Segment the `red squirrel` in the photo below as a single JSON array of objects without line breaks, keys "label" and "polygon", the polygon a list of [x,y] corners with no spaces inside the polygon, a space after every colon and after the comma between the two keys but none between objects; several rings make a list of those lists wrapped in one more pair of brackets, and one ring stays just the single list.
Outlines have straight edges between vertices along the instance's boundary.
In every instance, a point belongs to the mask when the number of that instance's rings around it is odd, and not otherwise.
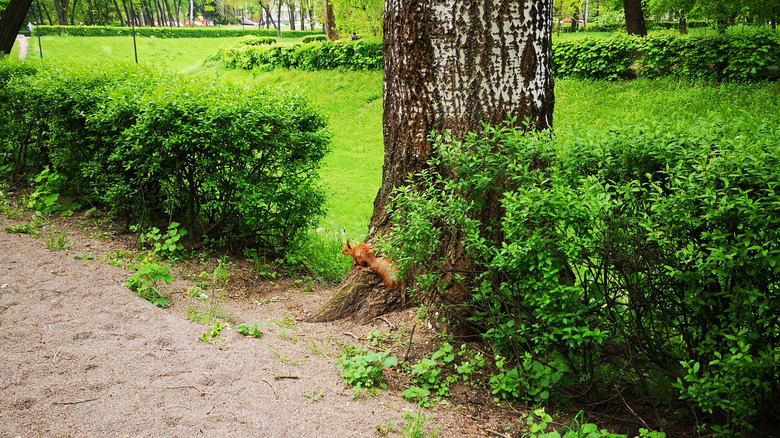
[{"label": "red squirrel", "polygon": [[383,257],[376,257],[369,244],[364,243],[360,243],[352,247],[348,239],[342,250],[342,254],[353,256],[353,266],[364,267],[368,267],[382,278],[387,290],[399,289],[402,288],[402,282],[398,277],[397,272],[392,265],[391,261]]},{"label": "red squirrel", "polygon": [[385,286],[388,291],[395,289],[402,289],[402,282],[398,276],[396,269],[392,265],[391,261],[386,258],[380,257],[374,257],[369,263],[369,268],[376,273],[383,279]]},{"label": "red squirrel", "polygon": [[371,260],[376,259],[373,251],[369,245],[365,243],[360,243],[352,247],[348,239],[341,252],[343,255],[349,255],[353,257],[353,266],[368,267]]}]

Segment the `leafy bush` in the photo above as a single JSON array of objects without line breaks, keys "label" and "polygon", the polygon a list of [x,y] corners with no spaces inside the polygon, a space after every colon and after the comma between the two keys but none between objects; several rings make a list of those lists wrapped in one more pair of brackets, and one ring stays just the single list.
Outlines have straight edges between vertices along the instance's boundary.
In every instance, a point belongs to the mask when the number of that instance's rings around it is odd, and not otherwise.
[{"label": "leafy bush", "polygon": [[679,36],[667,31],[638,40],[638,49],[644,53],[639,60],[640,74],[651,77],[664,76],[671,76],[700,79],[711,79],[737,81],[773,79],[780,77],[780,72],[777,68],[780,57],[780,38],[777,34],[761,32],[749,35]]},{"label": "leafy bush", "polygon": [[611,80],[628,77],[631,73],[629,68],[636,56],[637,38],[624,35],[617,34],[609,38],[586,38],[577,40],[559,41],[553,45],[553,69],[554,75],[563,77],[570,76],[599,79],[607,79]]},{"label": "leafy bush", "polygon": [[320,42],[312,41],[303,43],[245,48],[244,46],[223,48],[215,57],[229,68],[241,68],[245,69],[282,67],[287,68],[296,68],[306,70],[329,69],[360,70],[377,70],[382,68],[382,45],[381,40],[362,40],[356,41],[346,40],[334,42],[324,41]]},{"label": "leafy bush", "polygon": [[[780,129],[776,119],[765,121],[748,115],[729,121],[714,119],[629,127],[562,141],[547,133],[526,134],[506,128],[489,128],[459,140],[437,138],[438,157],[431,161],[431,170],[418,174],[415,187],[399,188],[392,215],[396,223],[389,240],[401,263],[427,267],[417,284],[438,294],[437,283],[445,274],[434,248],[453,237],[462,243],[474,265],[473,322],[506,360],[491,383],[497,396],[540,401],[578,382],[600,388],[617,378],[657,399],[676,398],[692,405],[720,436],[743,432],[778,407],[780,332],[780,203],[776,202],[780,181]],[[486,198],[499,197],[501,216],[485,223]]]},{"label": "leafy bush", "polygon": [[125,286],[132,290],[137,292],[139,296],[159,307],[167,307],[170,303],[169,298],[163,297],[158,286],[158,281],[162,279],[165,283],[169,283],[174,279],[169,273],[168,268],[163,267],[156,263],[145,262],[138,268],[137,272],[130,277],[126,283]]},{"label": "leafy bush", "polygon": [[239,239],[243,245],[258,245],[268,251],[279,251],[297,242],[324,211],[324,194],[317,185],[317,169],[330,144],[323,117],[315,113],[303,97],[290,92],[213,83],[207,79],[187,78],[130,66],[105,66],[98,71],[43,69],[34,76],[19,75],[5,87],[12,99],[0,102],[0,112],[10,116],[0,121],[0,132],[12,133],[2,144],[0,169],[12,163],[17,172],[37,174],[45,165],[66,178],[68,188],[84,195],[85,201],[106,205],[114,213],[127,217],[130,223],[155,224],[178,222],[193,236],[203,236],[224,243]]},{"label": "leafy bush", "polygon": [[390,351],[378,352],[373,351],[360,347],[351,347],[344,353],[335,364],[344,368],[341,373],[347,385],[361,387],[380,387],[384,389],[385,385],[382,379],[384,372],[384,368],[389,368],[397,365],[398,361],[396,357],[389,355]]},{"label": "leafy bush", "polygon": [[314,42],[318,42],[327,41],[327,36],[323,35],[315,35],[311,36],[306,36],[302,38],[302,42],[305,43]]},{"label": "leafy bush", "polygon": [[[777,79],[780,75],[778,64],[780,57],[780,37],[773,33],[759,32],[748,35],[721,35],[701,37],[679,35],[673,32],[661,32],[642,38],[620,34],[605,38],[593,37],[573,40],[553,41],[552,73],[558,77],[572,76],[586,78],[613,80],[635,76],[639,74],[653,77],[672,76],[696,79],[712,79],[734,81]],[[299,43],[277,46],[247,48],[243,43],[222,50],[214,57],[230,68],[297,68],[307,70],[326,69],[377,70],[382,68],[382,40],[370,40],[329,42],[313,37]]]}]

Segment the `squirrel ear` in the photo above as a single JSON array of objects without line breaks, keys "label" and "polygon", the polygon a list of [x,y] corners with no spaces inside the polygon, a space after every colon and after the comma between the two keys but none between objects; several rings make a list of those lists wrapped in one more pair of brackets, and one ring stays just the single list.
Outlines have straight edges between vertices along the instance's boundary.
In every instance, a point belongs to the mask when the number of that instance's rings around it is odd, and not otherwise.
[{"label": "squirrel ear", "polygon": [[349,240],[347,238],[346,245],[349,249],[351,247],[350,244]]}]

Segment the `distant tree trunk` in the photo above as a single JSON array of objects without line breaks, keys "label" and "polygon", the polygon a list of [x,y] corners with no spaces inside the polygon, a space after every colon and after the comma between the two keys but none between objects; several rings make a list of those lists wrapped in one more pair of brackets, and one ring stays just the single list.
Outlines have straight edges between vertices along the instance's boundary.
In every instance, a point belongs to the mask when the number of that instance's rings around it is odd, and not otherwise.
[{"label": "distant tree trunk", "polygon": [[687,25],[686,18],[684,11],[680,11],[680,16],[678,24],[678,29],[680,34],[686,34],[688,33],[687,29]]},{"label": "distant tree trunk", "polygon": [[339,39],[339,35],[336,29],[334,15],[332,6],[328,0],[323,0],[323,24],[324,30],[329,41],[334,41]]},{"label": "distant tree trunk", "polygon": [[296,30],[295,23],[295,3],[293,2],[289,2],[287,3],[288,9],[288,13],[290,28],[290,30]]},{"label": "distant tree trunk", "polygon": [[122,14],[121,10],[116,0],[112,0],[120,23],[120,27],[125,25],[125,21]]},{"label": "distant tree trunk", "polygon": [[[385,152],[382,185],[375,199],[370,228],[375,235],[385,234],[392,227],[387,209],[394,188],[407,184],[407,178],[426,168],[433,151],[429,133],[449,133],[457,138],[471,131],[481,131],[484,123],[496,125],[512,119],[517,126],[527,119],[535,130],[551,128],[554,102],[551,69],[552,0],[513,2],[496,2],[488,0],[385,0],[383,47],[384,77],[383,135]],[[381,287],[373,286],[362,277],[378,280],[377,276],[363,270],[357,275],[351,274],[330,301],[311,318],[315,321],[331,320],[349,316],[362,321],[402,307],[405,300],[401,293],[388,293]],[[470,272],[470,263],[461,243],[453,239],[440,250],[452,272]],[[453,276],[442,281],[449,285],[445,306],[467,303],[470,296],[469,279],[459,280]],[[485,200],[494,214],[500,211],[499,199]]]},{"label": "distant tree trunk", "polygon": [[278,33],[278,37],[282,38],[281,37],[281,17],[282,1],[278,0],[277,16],[277,20],[278,28],[277,26]]},{"label": "distant tree trunk", "polygon": [[266,21],[266,26],[267,30],[269,28],[269,24],[278,29],[278,27],[273,18],[273,14],[271,13],[270,6],[266,6],[262,3],[260,3],[260,5],[263,11],[265,11]]},{"label": "distant tree trunk", "polygon": [[122,0],[122,8],[124,11],[125,17],[127,17],[127,18],[124,24],[128,26],[132,25],[131,24],[131,21],[135,18],[131,16],[131,15],[128,10],[126,1]]},{"label": "distant tree trunk", "polygon": [[175,25],[175,21],[176,21],[173,14],[172,13],[169,2],[166,0],[162,0],[165,7],[167,11],[168,16],[168,20],[169,26],[174,27]]},{"label": "distant tree trunk", "polygon": [[315,21],[314,17],[313,8],[309,8],[308,13],[309,13],[309,17],[310,29],[311,30],[313,31],[315,27]]},{"label": "distant tree trunk", "polygon": [[[53,23],[51,16],[49,12],[46,8],[46,4],[44,3],[38,3],[38,4],[42,10],[42,15],[45,15],[46,18],[49,23],[50,27]],[[43,17],[40,18],[43,19]]]},{"label": "distant tree trunk", "polygon": [[72,5],[71,11],[70,15],[71,25],[74,25],[75,15],[75,11],[77,3],[77,0],[73,0]]},{"label": "distant tree trunk", "polygon": [[25,19],[31,4],[33,0],[10,0],[5,10],[0,18],[0,52],[6,55],[9,55],[20,29],[23,27]]},{"label": "distant tree trunk", "polygon": [[625,17],[626,20],[627,32],[630,35],[646,36],[647,32],[642,7],[641,0],[623,0]]},{"label": "distant tree trunk", "polygon": [[64,26],[68,26],[68,19],[67,21],[68,13],[68,9],[67,11],[69,0],[53,0],[55,11],[57,15],[58,24]]}]

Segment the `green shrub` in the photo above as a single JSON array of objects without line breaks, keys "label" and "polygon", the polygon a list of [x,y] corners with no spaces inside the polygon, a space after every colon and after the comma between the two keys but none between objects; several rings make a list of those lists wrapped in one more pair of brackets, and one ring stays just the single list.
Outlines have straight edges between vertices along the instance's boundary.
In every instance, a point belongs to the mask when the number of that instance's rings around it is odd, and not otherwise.
[{"label": "green shrub", "polygon": [[671,32],[654,34],[639,40],[639,49],[644,54],[639,60],[640,74],[651,77],[672,76],[687,78],[737,81],[773,79],[780,77],[778,66],[780,58],[780,38],[777,34],[762,32],[749,35],[680,36]]},{"label": "green shrub", "polygon": [[247,48],[242,46],[224,48],[214,57],[227,67],[247,69],[260,68],[296,68],[306,70],[331,69],[358,70],[377,70],[382,68],[382,45],[381,40],[363,40],[357,41],[345,40],[334,42],[325,41],[317,42],[308,42],[268,46],[259,46]]},{"label": "green shrub", "polygon": [[384,388],[386,385],[382,380],[384,368],[389,368],[397,365],[398,361],[396,357],[389,355],[390,351],[378,352],[373,351],[360,347],[350,347],[345,353],[341,355],[336,365],[344,368],[341,373],[345,383],[351,386],[363,387],[367,388],[372,387],[377,387]]},{"label": "green shrub", "polygon": [[302,42],[305,43],[316,42],[320,42],[327,41],[327,36],[323,35],[316,35],[312,36],[306,36],[302,38]]},{"label": "green shrub", "polygon": [[[416,280],[423,293],[438,293],[437,280],[444,275],[435,248],[455,235],[475,264],[472,321],[506,360],[491,383],[497,396],[538,401],[560,394],[560,389],[578,382],[602,388],[616,377],[659,400],[675,398],[688,403],[720,436],[747,432],[759,418],[778,408],[780,332],[780,202],[780,130],[776,121],[746,115],[729,121],[715,119],[630,127],[560,141],[548,133],[527,134],[504,128],[489,128],[460,140],[439,139],[431,169],[447,169],[447,178],[432,170],[421,173],[415,182],[426,190],[398,189],[392,216],[396,224],[388,242],[400,263],[429,267]],[[485,198],[501,198],[501,216],[484,224]]]},{"label": "green shrub", "polygon": [[249,35],[244,37],[240,40],[238,44],[241,45],[251,46],[276,44],[274,43],[278,42],[276,37],[262,37],[251,35]]},{"label": "green shrub", "polygon": [[564,77],[569,76],[588,78],[613,80],[630,76],[632,72],[629,68],[636,56],[637,38],[624,35],[617,34],[609,38],[587,38],[575,40],[559,41],[553,45],[553,75]]},{"label": "green shrub", "polygon": [[67,188],[82,194],[85,201],[108,206],[111,211],[143,225],[178,222],[193,235],[224,243],[237,239],[244,245],[257,245],[271,251],[280,251],[298,242],[323,212],[324,194],[317,185],[317,169],[330,144],[323,117],[313,111],[304,98],[291,92],[215,83],[207,79],[187,78],[131,66],[105,66],[98,71],[43,69],[35,76],[20,75],[5,86],[12,98],[0,104],[0,111],[11,116],[0,121],[0,131],[14,134],[4,141],[0,166],[7,167],[7,161],[28,174],[37,174],[46,165],[67,179]]}]

